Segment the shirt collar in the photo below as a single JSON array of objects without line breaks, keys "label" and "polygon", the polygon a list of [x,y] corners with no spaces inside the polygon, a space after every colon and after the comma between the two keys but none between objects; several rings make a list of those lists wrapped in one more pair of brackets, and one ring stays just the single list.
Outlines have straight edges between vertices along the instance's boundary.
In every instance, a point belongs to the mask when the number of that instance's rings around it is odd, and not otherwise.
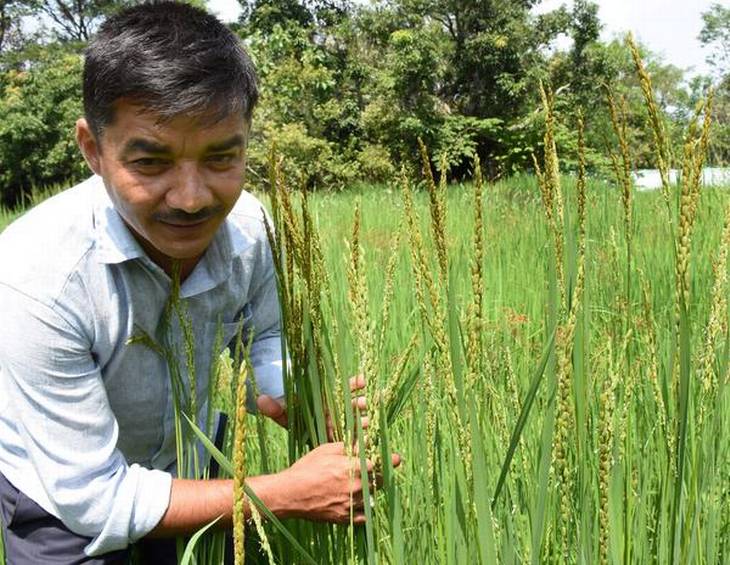
[{"label": "shirt collar", "polygon": [[88,181],[92,186],[93,218],[94,237],[97,256],[100,262],[107,264],[115,264],[146,256],[145,252],[133,236],[114,207],[109,197],[101,177],[96,175]]},{"label": "shirt collar", "polygon": [[[87,181],[91,186],[93,205],[93,222],[96,253],[100,262],[107,264],[117,264],[132,260],[151,261],[130,231],[115,208],[107,192],[102,178],[96,175]],[[218,285],[230,276],[234,259],[254,243],[254,238],[234,222],[230,213],[217,232],[205,253],[191,274],[184,282],[181,288],[181,297],[189,296],[203,292]]]}]

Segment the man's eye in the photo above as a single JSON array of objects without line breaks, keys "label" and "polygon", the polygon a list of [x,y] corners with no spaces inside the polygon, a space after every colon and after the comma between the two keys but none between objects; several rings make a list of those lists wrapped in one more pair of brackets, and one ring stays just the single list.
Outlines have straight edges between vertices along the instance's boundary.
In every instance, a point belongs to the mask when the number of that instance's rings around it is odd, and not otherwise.
[{"label": "man's eye", "polygon": [[142,167],[160,167],[165,166],[170,162],[166,160],[159,158],[143,158],[139,159],[133,160],[133,164]]},{"label": "man's eye", "polygon": [[230,165],[234,162],[235,158],[235,154],[214,154],[216,155],[211,155],[206,158],[207,162],[215,166],[226,166]]}]

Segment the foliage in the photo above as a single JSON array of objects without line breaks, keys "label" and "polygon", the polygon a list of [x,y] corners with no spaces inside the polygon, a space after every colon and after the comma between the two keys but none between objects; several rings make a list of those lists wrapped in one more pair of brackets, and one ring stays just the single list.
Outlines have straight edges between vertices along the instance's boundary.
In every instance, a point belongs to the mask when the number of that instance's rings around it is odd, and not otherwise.
[{"label": "foliage", "polygon": [[250,166],[257,178],[265,178],[270,144],[276,144],[285,160],[291,179],[300,186],[337,188],[346,185],[357,177],[357,165],[344,155],[341,149],[348,141],[349,123],[355,120],[353,113],[355,108],[350,93],[338,86],[341,74],[327,48],[312,42],[306,30],[296,27],[284,27],[277,25],[267,34],[255,32],[247,38],[250,52],[256,64],[261,81],[261,102],[254,120],[254,130],[250,152]]},{"label": "foliage", "polygon": [[[706,60],[713,68],[715,77],[714,132],[709,149],[711,162],[726,166],[730,161],[730,8],[714,3],[707,12],[703,13],[704,25],[699,35],[699,39],[703,46],[712,49]],[[697,97],[705,95],[711,84],[709,79],[699,79],[694,82],[689,102],[696,102]]]},{"label": "foliage", "polygon": [[705,47],[710,47],[712,51],[707,60],[710,65],[714,67],[718,75],[721,79],[730,73],[730,8],[719,3],[713,3],[708,11],[702,14],[704,24],[698,38]]},{"label": "foliage", "polygon": [[82,61],[79,54],[56,45],[50,45],[39,53],[37,58],[25,68],[8,70],[3,73],[0,89],[0,161],[3,165],[0,169],[0,195],[2,202],[8,205],[14,204],[34,188],[77,178],[84,173],[85,167],[76,146],[74,135],[74,123],[82,113],[80,90]]},{"label": "foliage", "polygon": [[76,0],[72,1],[56,0],[27,0],[27,4],[33,12],[43,15],[52,22],[52,32],[57,39],[69,41],[88,41],[95,27],[103,15],[111,11],[120,4],[114,0]]},{"label": "foliage", "polygon": [[[434,154],[434,171],[444,157],[452,177],[469,178],[474,155],[480,156],[486,174],[492,178],[532,169],[532,153],[540,154],[543,122],[536,111],[540,81],[561,93],[556,102],[556,141],[564,155],[563,168],[577,171],[575,125],[569,116],[584,108],[587,166],[592,173],[605,176],[610,169],[608,150],[616,144],[606,108],[605,86],[610,86],[626,114],[627,138],[635,168],[653,166],[652,143],[631,58],[621,40],[602,42],[596,4],[588,0],[574,1],[572,10],[562,8],[535,16],[533,0],[471,2],[464,0],[382,0],[368,4],[339,0],[239,0],[245,11],[235,27],[257,64],[262,96],[255,117],[249,156],[249,183],[265,185],[268,149],[276,143],[292,184],[313,189],[339,189],[360,182],[385,182],[402,168],[418,170],[417,139],[423,140]],[[66,54],[80,51],[84,39],[105,14],[139,0],[85,0],[72,6],[49,0],[14,0],[1,4],[0,23],[6,39],[0,40],[1,152],[0,188],[5,202],[11,202],[36,183],[60,180],[84,171],[72,146],[70,127],[81,91],[70,86],[78,77],[78,65],[69,74],[51,72],[53,67],[63,68]],[[696,101],[708,91],[710,79],[699,78],[685,87],[683,72],[640,46],[657,95],[657,103],[676,155],[682,154],[682,129],[690,121]],[[715,79],[717,126],[709,145],[710,164],[728,162],[727,82]],[[725,9],[715,6],[706,15],[701,39],[716,50],[714,60],[723,61]],[[16,25],[22,13],[38,18],[51,9],[59,11],[56,18],[45,16],[48,25],[32,34]],[[559,33],[567,33],[574,42],[566,52],[551,47]],[[64,41],[55,62],[50,54],[55,48],[54,38]]]},{"label": "foliage", "polygon": [[5,0],[0,3],[0,55],[12,49],[16,48],[22,43],[24,34],[21,23],[21,19],[25,12],[23,4],[20,0]]},{"label": "foliage", "polygon": [[251,31],[259,32],[264,34],[273,32],[276,27],[307,27],[313,23],[313,17],[309,10],[299,0],[255,0],[254,2],[240,1],[243,10],[241,19]]}]

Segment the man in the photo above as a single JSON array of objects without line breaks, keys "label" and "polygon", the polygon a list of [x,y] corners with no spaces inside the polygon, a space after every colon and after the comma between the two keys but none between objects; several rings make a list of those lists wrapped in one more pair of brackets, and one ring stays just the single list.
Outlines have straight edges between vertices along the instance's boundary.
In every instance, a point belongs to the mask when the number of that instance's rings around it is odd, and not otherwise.
[{"label": "man", "polygon": [[[219,322],[230,339],[240,320],[255,334],[250,353],[259,390],[258,409],[281,422],[286,414],[276,399],[283,397],[279,317],[273,267],[258,201],[242,191],[251,114],[258,97],[253,66],[234,35],[213,17],[186,4],[163,3],[133,7],[107,20],[87,49],[83,89],[85,117],[77,122],[76,139],[94,177],[45,202],[8,227],[0,239],[0,504],[8,560],[12,565],[31,563],[113,563],[125,561],[129,545],[139,540],[190,533],[220,516],[231,526],[232,482],[174,479],[175,439],[170,378],[165,361],[151,349],[127,342],[142,331],[158,339],[175,263],[180,265],[181,294],[186,303],[195,334],[197,397],[207,398],[207,374]],[[328,444],[314,450],[281,473],[251,478],[247,483],[277,516],[348,522],[353,489],[356,521],[364,521],[359,480],[351,486],[352,462],[340,444]],[[181,329],[172,323],[170,340],[182,343]]]}]

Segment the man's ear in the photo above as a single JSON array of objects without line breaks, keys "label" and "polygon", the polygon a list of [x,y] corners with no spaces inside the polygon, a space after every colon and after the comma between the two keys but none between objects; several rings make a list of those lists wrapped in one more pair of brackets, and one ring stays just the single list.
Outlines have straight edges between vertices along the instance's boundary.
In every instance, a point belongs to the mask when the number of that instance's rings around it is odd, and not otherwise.
[{"label": "man's ear", "polygon": [[75,131],[77,143],[89,167],[95,174],[100,175],[101,171],[100,159],[101,151],[99,143],[84,117],[76,121],[76,127]]}]

